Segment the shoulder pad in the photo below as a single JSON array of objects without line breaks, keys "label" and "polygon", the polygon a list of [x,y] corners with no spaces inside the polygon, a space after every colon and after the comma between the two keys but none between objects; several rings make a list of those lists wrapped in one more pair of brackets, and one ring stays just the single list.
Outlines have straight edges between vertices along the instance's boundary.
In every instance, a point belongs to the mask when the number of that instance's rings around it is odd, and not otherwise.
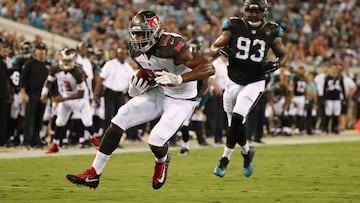
[{"label": "shoulder pad", "polygon": [[50,66],[49,70],[49,74],[51,75],[55,75],[57,73],[61,71],[61,69],[60,69],[58,64],[56,64],[51,66]]},{"label": "shoulder pad", "polygon": [[188,49],[188,47],[183,37],[180,35],[173,33],[166,33],[161,36],[158,46],[159,54],[159,55],[163,57],[169,57],[169,58],[174,56],[186,49]]},{"label": "shoulder pad", "polygon": [[241,18],[237,17],[229,17],[228,19],[229,27],[234,26],[232,25],[240,24],[242,22]]},{"label": "shoulder pad", "polygon": [[283,35],[283,31],[281,27],[276,23],[274,22],[270,22],[266,21],[263,29],[265,33],[270,33],[276,36],[281,37]]},{"label": "shoulder pad", "polygon": [[85,80],[86,80],[87,77],[85,72],[80,64],[76,64],[74,69],[73,69],[70,71],[72,75],[73,75],[75,79],[78,84]]}]

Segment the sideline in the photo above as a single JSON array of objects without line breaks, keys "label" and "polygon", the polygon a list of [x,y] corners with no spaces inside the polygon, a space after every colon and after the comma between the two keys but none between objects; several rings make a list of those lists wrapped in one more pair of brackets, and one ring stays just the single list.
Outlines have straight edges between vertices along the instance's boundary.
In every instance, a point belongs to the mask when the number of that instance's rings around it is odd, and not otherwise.
[{"label": "sideline", "polygon": [[[359,132],[351,130],[347,131],[343,132],[339,135],[315,135],[311,136],[307,135],[286,137],[280,136],[275,137],[267,136],[262,139],[265,144],[254,143],[250,144],[258,147],[267,146],[303,144],[331,143],[332,142],[349,142],[360,141],[360,136]],[[97,150],[94,147],[86,149],[80,149],[74,146],[64,149],[60,149],[59,153],[53,154],[46,154],[44,149],[34,149],[28,150],[20,147],[16,148],[10,148],[0,147],[0,159],[30,158],[39,157],[71,156],[78,155],[95,155]],[[141,152],[150,151],[146,142],[142,142],[140,143],[123,143],[124,148],[119,148],[115,150],[113,154],[129,153],[137,152]],[[202,147],[197,144],[196,139],[192,139],[190,142],[190,150],[208,148],[210,147]],[[207,138],[208,143],[212,143],[212,147],[223,147],[223,145],[217,145],[213,144],[213,138]],[[170,150],[178,150],[180,147],[170,147]]]}]

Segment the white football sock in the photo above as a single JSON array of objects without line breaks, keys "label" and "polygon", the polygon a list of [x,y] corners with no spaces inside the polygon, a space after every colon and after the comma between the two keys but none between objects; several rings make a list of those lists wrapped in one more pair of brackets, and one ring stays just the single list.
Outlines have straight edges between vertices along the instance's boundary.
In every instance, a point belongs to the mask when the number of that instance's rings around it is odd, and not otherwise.
[{"label": "white football sock", "polygon": [[101,174],[106,164],[110,157],[110,155],[107,155],[99,151],[97,151],[96,156],[93,162],[92,167],[94,167],[95,170],[97,174]]},{"label": "white football sock", "polygon": [[189,149],[189,142],[183,142],[182,147],[188,149]]},{"label": "white football sock", "polygon": [[247,141],[246,144],[243,146],[241,146],[242,150],[243,155],[244,154],[247,154],[249,150],[249,145]]},{"label": "white football sock", "polygon": [[230,158],[234,149],[229,148],[226,146],[225,145],[224,150],[222,157],[227,157],[230,161]]},{"label": "white football sock", "polygon": [[155,161],[158,163],[160,163],[166,161],[167,157],[167,153],[163,158],[159,158],[161,159],[155,157]]}]

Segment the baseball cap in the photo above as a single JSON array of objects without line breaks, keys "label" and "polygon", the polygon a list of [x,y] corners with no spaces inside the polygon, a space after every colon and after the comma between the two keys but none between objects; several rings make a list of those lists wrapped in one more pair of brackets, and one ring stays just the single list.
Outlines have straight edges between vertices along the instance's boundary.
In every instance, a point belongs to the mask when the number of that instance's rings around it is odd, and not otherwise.
[{"label": "baseball cap", "polygon": [[45,44],[41,42],[35,45],[35,49],[40,49],[47,50],[47,48]]}]

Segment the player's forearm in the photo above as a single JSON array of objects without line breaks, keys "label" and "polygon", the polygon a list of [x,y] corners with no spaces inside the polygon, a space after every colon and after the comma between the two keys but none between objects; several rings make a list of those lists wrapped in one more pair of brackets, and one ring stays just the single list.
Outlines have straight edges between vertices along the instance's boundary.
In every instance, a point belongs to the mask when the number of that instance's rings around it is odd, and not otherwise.
[{"label": "player's forearm", "polygon": [[202,80],[209,77],[210,76],[215,74],[215,70],[211,63],[207,63],[205,64],[200,64],[193,69],[192,70],[191,72],[188,72],[181,75],[183,79],[183,82],[185,82],[197,80]]},{"label": "player's forearm", "polygon": [[78,91],[77,93],[73,94],[68,97],[64,98],[65,100],[69,100],[80,99],[84,97],[84,91],[82,90]]},{"label": "player's forearm", "polygon": [[286,65],[288,58],[287,54],[284,54],[279,57],[279,61],[280,67],[282,67],[286,66]]},{"label": "player's forearm", "polygon": [[94,91],[94,97],[95,99],[99,98],[99,95],[102,88],[103,78],[99,77],[97,77],[96,80]]}]

